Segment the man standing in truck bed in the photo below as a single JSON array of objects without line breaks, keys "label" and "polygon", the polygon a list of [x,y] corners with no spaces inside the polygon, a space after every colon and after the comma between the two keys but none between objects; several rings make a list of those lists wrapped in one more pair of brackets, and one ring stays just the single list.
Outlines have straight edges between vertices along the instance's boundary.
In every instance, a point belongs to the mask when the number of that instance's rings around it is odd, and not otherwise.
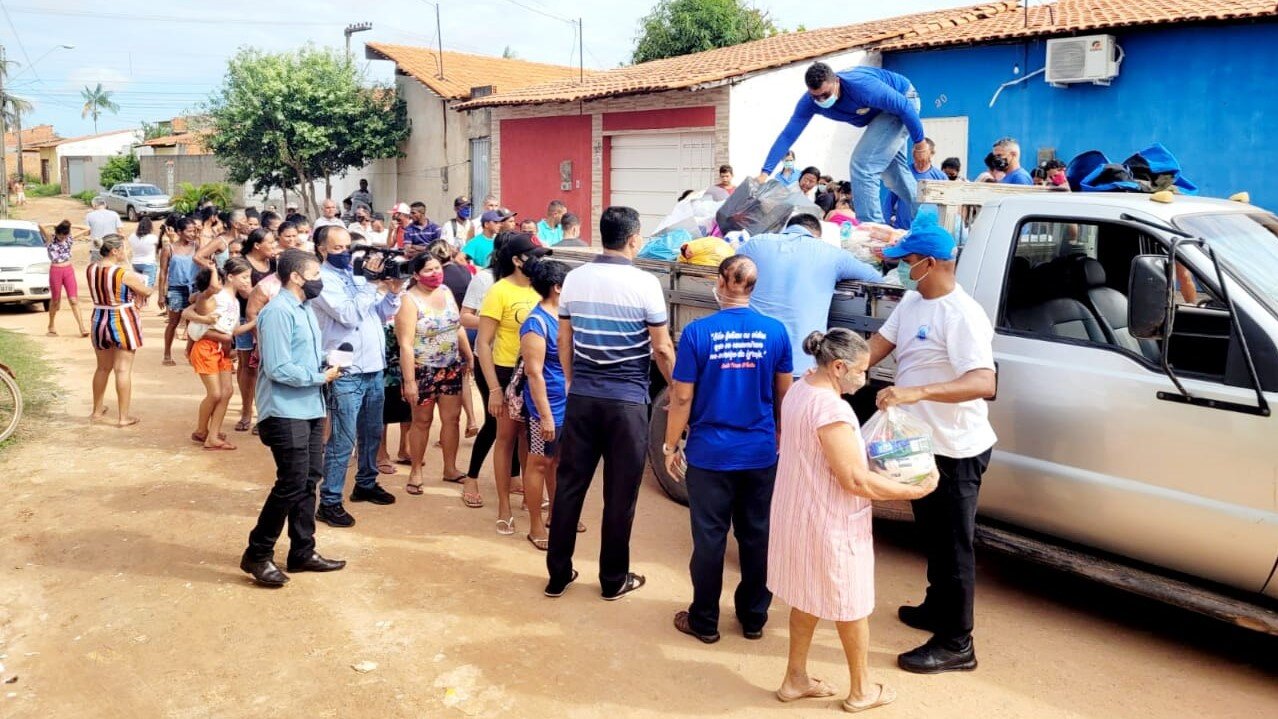
[{"label": "man standing in truck bed", "polygon": [[771,148],[758,179],[764,183],[816,114],[865,129],[851,156],[850,171],[854,207],[859,221],[883,223],[880,195],[881,184],[885,184],[901,201],[900,213],[907,227],[916,210],[917,185],[910,168],[912,150],[926,148],[923,128],[919,115],[920,103],[917,91],[908,79],[896,73],[876,67],[857,67],[836,73],[826,64],[818,62],[809,67],[805,76],[807,91],[799,100],[791,118]]}]

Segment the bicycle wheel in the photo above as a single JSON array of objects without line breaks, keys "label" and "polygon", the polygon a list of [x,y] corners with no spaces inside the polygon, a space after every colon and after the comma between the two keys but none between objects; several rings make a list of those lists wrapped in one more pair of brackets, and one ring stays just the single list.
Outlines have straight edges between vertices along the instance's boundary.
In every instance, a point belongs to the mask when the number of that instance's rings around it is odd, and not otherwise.
[{"label": "bicycle wheel", "polygon": [[21,418],[23,407],[23,400],[21,391],[14,377],[5,368],[0,370],[0,443],[9,438],[15,431]]}]

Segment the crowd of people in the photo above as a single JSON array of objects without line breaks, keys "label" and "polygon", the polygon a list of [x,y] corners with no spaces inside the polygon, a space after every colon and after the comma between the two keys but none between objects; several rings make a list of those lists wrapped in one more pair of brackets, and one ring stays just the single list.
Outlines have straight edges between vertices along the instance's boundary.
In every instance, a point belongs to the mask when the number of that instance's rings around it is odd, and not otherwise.
[{"label": "crowd of people", "polygon": [[[687,482],[693,543],[691,604],[673,617],[675,629],[708,644],[719,640],[719,608],[727,534],[733,530],[740,546],[741,582],[734,595],[736,617],[746,639],[762,638],[773,595],[791,606],[789,662],[776,697],[783,702],[835,696],[834,686],[807,674],[807,656],[818,621],[833,620],[846,653],[850,686],[841,708],[857,712],[892,702],[896,692],[868,675],[868,617],[874,607],[871,500],[912,500],[929,560],[926,599],[899,609],[900,620],[933,636],[897,659],[901,669],[922,673],[975,669],[973,540],[976,498],[994,440],[983,400],[993,394],[992,330],[987,318],[954,280],[956,244],[946,230],[920,218],[901,241],[881,251],[909,292],[886,324],[867,341],[846,329],[827,330],[827,310],[837,281],[880,279],[879,271],[820,239],[823,218],[862,219],[857,181],[838,183],[811,167],[795,172],[791,155],[778,176],[829,205],[825,217],[798,213],[781,232],[754,236],[719,266],[715,295],[721,311],[684,326],[676,351],[660,281],[631,263],[643,244],[639,214],[629,207],[608,207],[599,218],[600,255],[574,269],[553,257],[554,247],[581,246],[579,220],[559,201],[551,202],[542,220],[522,222],[490,196],[479,211],[463,196],[441,227],[420,202],[395,204],[386,225],[365,183],[341,204],[326,199],[313,223],[290,207],[285,212],[202,209],[192,215],[142,222],[127,240],[103,214],[88,220],[94,253],[86,276],[94,307],[87,331],[97,353],[92,422],[107,422],[104,391],[115,374],[120,426],[131,426],[130,377],[134,353],[142,344],[140,315],[153,294],[166,319],[163,365],[176,365],[171,346],[178,340],[204,391],[190,439],[209,451],[237,451],[222,426],[238,387],[241,410],[235,431],[257,433],[276,463],[275,479],[239,563],[260,586],[281,587],[296,573],[338,571],[346,565],[316,550],[316,521],[343,528],[356,523],[345,502],[390,505],[398,499],[379,482],[408,464],[406,495],[423,496],[433,427],[438,427],[441,481],[459,483],[459,499],[469,509],[495,505],[498,535],[523,535],[546,559],[545,597],[562,597],[580,576],[573,559],[586,495],[602,462],[599,575],[601,598],[614,602],[644,587],[647,578],[631,570],[631,536],[647,450],[651,376],[655,367],[672,389],[663,456],[669,472]],[[927,423],[933,433],[938,470],[919,485],[901,484],[872,471],[856,417],[846,399],[866,384],[866,370],[896,352],[897,384],[878,393],[878,408],[899,407]],[[49,243],[50,259],[69,254],[72,229],[64,222]],[[812,86],[813,103],[827,108],[840,86],[828,77]],[[914,145],[915,169],[930,168],[932,144],[924,137]],[[286,528],[291,542],[283,569],[275,562],[275,545]],[[496,497],[486,498],[478,483],[487,463]],[[465,472],[459,456],[462,435],[475,439]],[[732,192],[732,167],[722,167],[717,189]],[[893,156],[877,151],[859,161],[879,164]],[[909,199],[894,212],[913,218]]]}]

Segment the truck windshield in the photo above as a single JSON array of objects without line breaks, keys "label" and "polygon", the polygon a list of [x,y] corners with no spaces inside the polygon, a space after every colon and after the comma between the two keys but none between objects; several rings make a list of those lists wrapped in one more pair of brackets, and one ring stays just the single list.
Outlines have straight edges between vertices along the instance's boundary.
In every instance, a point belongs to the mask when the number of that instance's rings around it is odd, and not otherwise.
[{"label": "truck windshield", "polygon": [[1175,221],[1179,227],[1204,239],[1227,264],[1239,280],[1257,294],[1259,299],[1278,315],[1278,217],[1267,213],[1248,214],[1228,213],[1183,216]]},{"label": "truck windshield", "polygon": [[158,196],[163,194],[158,187],[151,185],[139,185],[128,188],[129,194],[133,196]]}]

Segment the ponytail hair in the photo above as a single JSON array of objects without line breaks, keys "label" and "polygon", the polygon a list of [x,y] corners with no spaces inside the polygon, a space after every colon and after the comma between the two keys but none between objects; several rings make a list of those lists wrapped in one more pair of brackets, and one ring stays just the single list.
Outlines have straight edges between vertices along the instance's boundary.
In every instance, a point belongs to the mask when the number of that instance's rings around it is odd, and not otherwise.
[{"label": "ponytail hair", "polygon": [[859,334],[844,328],[834,328],[825,333],[817,331],[810,334],[804,339],[802,347],[805,353],[815,358],[819,366],[826,367],[838,359],[850,363],[857,361],[869,352],[869,345]]}]

